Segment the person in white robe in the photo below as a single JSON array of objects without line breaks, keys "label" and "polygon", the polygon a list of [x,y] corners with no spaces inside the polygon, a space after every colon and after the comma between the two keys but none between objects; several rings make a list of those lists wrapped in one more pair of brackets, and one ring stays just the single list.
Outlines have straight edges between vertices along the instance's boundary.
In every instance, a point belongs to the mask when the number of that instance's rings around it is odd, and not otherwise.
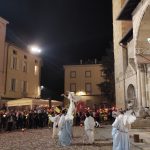
[{"label": "person in white robe", "polygon": [[52,137],[53,139],[58,137],[58,131],[59,133],[58,124],[60,119],[60,115],[58,114],[54,115],[56,116],[50,118],[53,123],[53,130]]},{"label": "person in white robe", "polygon": [[76,93],[67,91],[68,95],[67,97],[65,94],[60,95],[63,96],[69,100],[69,106],[66,116],[66,118],[73,120],[74,116],[73,118],[73,114],[74,114],[76,110],[75,103],[79,101],[80,99],[81,101],[81,96],[79,96],[74,94]]},{"label": "person in white robe", "polygon": [[134,122],[136,118],[132,112],[130,111],[125,112],[127,113],[123,113],[123,111],[120,111],[120,115],[119,113],[115,120],[113,124],[112,125],[113,128],[112,129],[113,145],[113,150],[130,150],[130,145],[129,136],[128,131],[129,133],[130,124]]},{"label": "person in white robe", "polygon": [[72,128],[73,124],[73,120],[74,116],[73,115],[75,112],[75,101],[76,103],[79,99],[80,101],[80,97],[75,95],[74,92],[69,92],[68,90],[68,96],[67,96],[63,94],[61,95],[65,97],[70,101],[68,102],[70,102],[68,110],[66,114],[67,115],[63,115],[62,113],[62,115],[59,122],[59,141],[60,145],[65,146],[69,146],[71,144],[72,140],[73,131]]},{"label": "person in white robe", "polygon": [[86,118],[84,122],[85,136],[86,134],[87,143],[89,144],[93,144],[94,142],[94,131],[95,123],[94,118],[90,115],[89,111],[87,114],[86,112]]},{"label": "person in white robe", "polygon": [[72,125],[72,120],[66,120],[65,116],[66,118],[65,113],[66,113],[64,109],[62,112],[62,115],[61,116],[58,124],[59,130],[58,137],[59,135],[59,144],[62,146],[69,146],[71,144],[72,138],[72,131],[71,133],[72,129],[71,131]]}]

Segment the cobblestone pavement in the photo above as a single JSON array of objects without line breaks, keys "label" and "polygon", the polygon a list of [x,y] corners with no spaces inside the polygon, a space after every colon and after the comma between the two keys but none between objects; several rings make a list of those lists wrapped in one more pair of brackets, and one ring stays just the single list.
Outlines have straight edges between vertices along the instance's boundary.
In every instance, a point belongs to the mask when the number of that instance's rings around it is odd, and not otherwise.
[{"label": "cobblestone pavement", "polygon": [[[85,145],[84,138],[84,128],[82,127],[74,127],[73,132],[73,136],[74,136],[72,145],[67,147],[60,147],[57,142],[57,140],[53,140],[51,137],[52,133],[52,129],[35,129],[25,130],[24,132],[20,131],[15,131],[7,133],[0,133],[0,150],[57,150],[83,150],[112,150],[111,128],[110,126],[109,126],[107,126],[103,128],[99,128],[95,129],[95,144],[91,145]],[[136,150],[134,147],[133,150]]]},{"label": "cobblestone pavement", "polygon": [[[52,133],[52,129],[37,129],[25,130],[24,132],[20,131],[15,131],[8,133],[0,133],[0,150],[56,150],[54,149],[62,150],[66,149],[71,150],[111,150],[112,145],[112,141],[109,135],[110,133],[105,131],[104,133],[104,128],[100,128],[95,130],[96,135],[95,136],[95,144],[93,145],[85,145],[84,140],[84,132],[83,127],[74,127],[73,131],[74,135],[73,142],[71,146],[66,147],[62,147],[58,146],[57,141],[58,140],[53,140],[51,137]],[[109,129],[105,129],[106,131],[111,130]],[[104,134],[105,132],[105,136]]]}]

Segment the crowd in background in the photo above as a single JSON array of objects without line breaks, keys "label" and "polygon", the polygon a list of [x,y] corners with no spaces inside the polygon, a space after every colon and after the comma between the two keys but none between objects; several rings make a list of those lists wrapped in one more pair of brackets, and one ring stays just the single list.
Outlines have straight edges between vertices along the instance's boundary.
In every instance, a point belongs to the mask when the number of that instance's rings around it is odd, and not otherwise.
[{"label": "crowd in background", "polygon": [[85,119],[85,113],[88,111],[90,114],[95,120],[96,121],[101,124],[105,124],[107,123],[109,124],[113,122],[114,120],[114,118],[113,113],[117,111],[116,110],[115,108],[100,108],[102,109],[98,109],[95,111],[89,109],[85,110],[87,111],[77,112],[75,116],[75,120],[73,121],[75,121],[75,125],[79,125],[83,124],[83,123]]},{"label": "crowd in background", "polygon": [[[0,113],[0,131],[10,131],[20,129],[34,129],[48,127],[52,127],[52,123],[49,118],[51,116],[55,116],[55,113],[53,108],[50,109],[46,108],[35,108],[32,110],[26,110],[20,111],[15,109],[11,110],[9,110],[5,108],[1,108]],[[88,111],[94,117],[95,121],[96,121],[101,124],[106,123],[112,123],[114,119],[113,118],[113,111],[115,111],[115,109],[109,108],[102,108],[104,109],[99,109],[95,111],[88,109],[90,110],[82,111],[78,111],[74,116],[74,125],[79,126],[79,125],[83,125],[83,123],[86,117],[85,118],[85,113]]]},{"label": "crowd in background", "polygon": [[27,110],[22,111],[12,110],[4,110],[0,112],[0,130],[3,131],[9,131],[19,129],[25,129],[23,128],[33,129],[47,127],[48,123],[48,116],[47,111],[43,109],[43,110],[38,111],[36,110]]}]

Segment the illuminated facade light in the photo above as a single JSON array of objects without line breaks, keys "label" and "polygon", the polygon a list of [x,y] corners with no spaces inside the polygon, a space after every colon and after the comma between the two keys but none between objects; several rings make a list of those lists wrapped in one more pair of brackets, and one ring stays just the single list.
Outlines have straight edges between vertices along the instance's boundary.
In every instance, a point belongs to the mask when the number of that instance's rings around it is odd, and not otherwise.
[{"label": "illuminated facade light", "polygon": [[147,38],[148,43],[150,44],[150,38]]},{"label": "illuminated facade light", "polygon": [[79,96],[86,95],[86,92],[82,91],[79,91],[75,94],[77,95],[81,95]]}]

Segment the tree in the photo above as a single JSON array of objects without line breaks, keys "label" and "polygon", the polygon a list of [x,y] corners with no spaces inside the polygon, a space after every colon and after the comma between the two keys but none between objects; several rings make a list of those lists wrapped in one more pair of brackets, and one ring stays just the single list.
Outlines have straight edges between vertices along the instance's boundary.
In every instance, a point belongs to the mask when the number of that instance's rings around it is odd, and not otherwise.
[{"label": "tree", "polygon": [[100,88],[103,98],[104,96],[109,102],[114,103],[115,99],[115,89],[114,74],[114,59],[113,48],[111,44],[110,48],[106,49],[106,51],[107,55],[102,57],[101,62],[103,66],[103,76],[105,79],[105,81],[99,84],[98,83],[98,87]]}]

